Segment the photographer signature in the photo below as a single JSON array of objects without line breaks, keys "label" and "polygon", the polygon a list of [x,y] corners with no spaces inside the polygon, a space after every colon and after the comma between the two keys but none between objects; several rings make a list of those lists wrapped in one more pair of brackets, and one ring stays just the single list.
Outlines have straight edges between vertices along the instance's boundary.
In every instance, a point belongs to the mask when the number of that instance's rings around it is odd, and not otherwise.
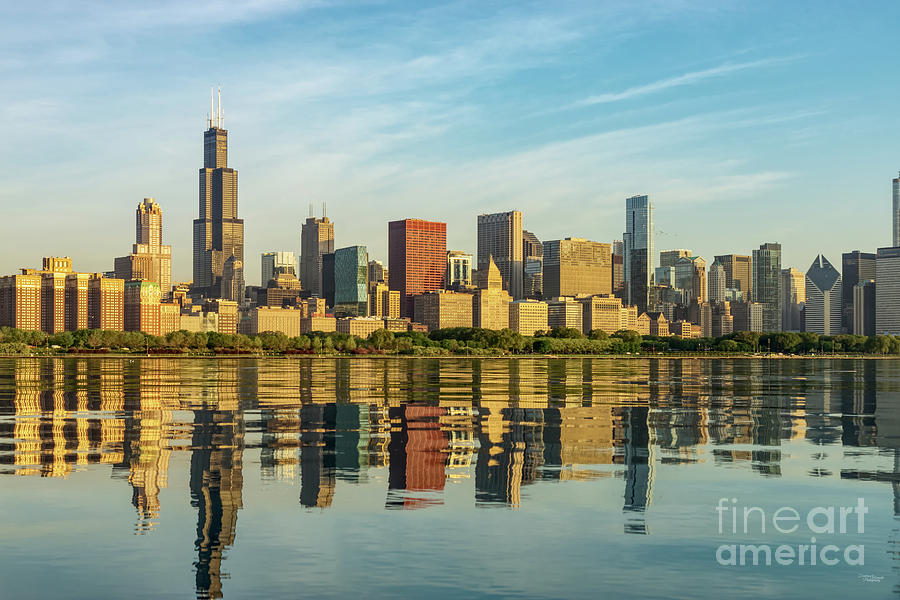
[{"label": "photographer signature", "polygon": [[867,583],[880,583],[884,578],[883,576],[879,576],[870,574],[859,574],[858,578]]}]

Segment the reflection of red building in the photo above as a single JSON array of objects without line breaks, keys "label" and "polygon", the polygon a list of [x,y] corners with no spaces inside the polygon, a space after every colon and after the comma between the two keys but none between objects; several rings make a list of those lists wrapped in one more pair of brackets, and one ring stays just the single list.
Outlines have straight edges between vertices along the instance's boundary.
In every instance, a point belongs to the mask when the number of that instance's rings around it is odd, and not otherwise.
[{"label": "reflection of red building", "polygon": [[401,300],[401,317],[413,317],[413,296],[443,288],[446,267],[446,223],[425,221],[416,219],[389,222],[389,288],[400,292]]},{"label": "reflection of red building", "polygon": [[390,409],[391,421],[400,420],[399,428],[392,427],[391,440],[389,445],[390,461],[389,490],[397,490],[399,494],[389,494],[388,507],[408,509],[443,503],[441,499],[422,494],[416,494],[410,492],[442,492],[445,484],[449,442],[446,432],[442,431],[438,418],[445,413],[445,408],[430,406],[409,405]]}]

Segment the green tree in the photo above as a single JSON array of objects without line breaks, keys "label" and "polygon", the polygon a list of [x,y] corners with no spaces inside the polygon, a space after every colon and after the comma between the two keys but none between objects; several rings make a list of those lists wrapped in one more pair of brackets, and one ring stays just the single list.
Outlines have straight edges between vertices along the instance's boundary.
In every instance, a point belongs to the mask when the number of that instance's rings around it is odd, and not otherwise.
[{"label": "green tree", "polygon": [[378,329],[369,335],[368,340],[372,346],[374,348],[378,350],[389,350],[395,348],[396,345],[394,333],[385,329]]}]

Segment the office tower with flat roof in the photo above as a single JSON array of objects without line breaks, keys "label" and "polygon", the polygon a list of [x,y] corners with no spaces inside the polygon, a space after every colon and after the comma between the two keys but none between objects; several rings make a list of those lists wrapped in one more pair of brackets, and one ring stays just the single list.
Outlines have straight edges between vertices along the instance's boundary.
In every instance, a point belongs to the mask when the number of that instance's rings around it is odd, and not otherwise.
[{"label": "office tower with flat roof", "polygon": [[674,249],[660,252],[660,258],[659,267],[668,267],[675,266],[676,262],[681,258],[692,258],[692,251],[687,249]]},{"label": "office tower with flat roof", "polygon": [[626,226],[623,239],[625,245],[624,262],[624,274],[627,304],[637,306],[639,312],[646,312],[649,300],[649,292],[651,277],[653,271],[654,239],[653,206],[646,195],[630,197],[626,199]]},{"label": "office tower with flat roof", "polygon": [[877,335],[900,335],[900,247],[886,247],[877,249],[875,286],[876,308],[875,327]]},{"label": "office tower with flat roof", "polygon": [[792,267],[787,269],[782,269],[781,279],[783,304],[782,315],[782,331],[795,332],[803,331],[803,313],[806,300],[806,277],[804,273]]},{"label": "office tower with flat roof", "polygon": [[719,255],[714,257],[716,261],[720,262],[724,267],[726,275],[726,288],[739,290],[743,292],[744,299],[748,301],[752,298],[753,277],[752,260],[751,256],[731,254],[727,255]]},{"label": "office tower with flat roof", "polygon": [[322,254],[321,261],[322,259],[320,272],[321,284],[321,295],[325,300],[327,307],[334,309],[335,303],[335,293],[336,289],[335,272],[335,252]]},{"label": "office tower with flat roof", "polygon": [[818,255],[806,273],[805,331],[828,336],[841,334],[842,308],[842,294],[841,275],[824,256]]},{"label": "office tower with flat roof", "polygon": [[892,231],[893,247],[900,247],[900,173],[898,177],[892,180]]},{"label": "office tower with flat roof", "polygon": [[[208,128],[204,134],[204,165],[199,171],[199,217],[193,221],[193,287],[199,295],[210,298],[223,298],[238,302],[243,302],[244,281],[243,274],[244,244],[244,221],[238,217],[238,184],[237,171],[227,166],[228,132],[224,128],[224,118],[220,93],[218,105],[214,112],[211,99],[210,114],[207,121]],[[235,259],[230,262],[231,280],[228,285],[223,285],[224,272],[229,259]]]},{"label": "office tower with flat roof", "polygon": [[282,251],[272,251],[261,254],[261,287],[266,288],[270,280],[275,279],[278,274],[290,274],[296,276],[296,258],[294,252]]},{"label": "office tower with flat roof", "polygon": [[460,289],[472,286],[473,278],[473,255],[460,251],[448,251],[447,256],[447,271],[445,277],[445,286],[449,289]]},{"label": "office tower with flat roof", "polygon": [[368,316],[368,256],[367,247],[358,245],[339,249],[334,252],[335,317],[357,316]]},{"label": "office tower with flat roof", "polygon": [[545,297],[552,298],[563,296],[590,295],[607,295],[612,293],[612,264],[611,245],[579,238],[545,241],[543,247],[543,292]]},{"label": "office tower with flat roof", "polygon": [[88,328],[88,283],[91,275],[87,273],[68,273],[65,279],[65,329],[70,332]]},{"label": "office tower with flat roof", "polygon": [[708,279],[708,301],[713,304],[726,301],[726,278],[724,266],[716,259],[709,268]]},{"label": "office tower with flat roof", "polygon": [[850,333],[857,335],[873,336],[876,332],[876,284],[874,279],[860,281],[854,286],[853,293],[853,326]]},{"label": "office tower with flat roof", "polygon": [[422,294],[443,288],[446,271],[446,223],[412,219],[405,219],[388,223],[389,275],[389,288],[401,292],[401,317],[412,317],[414,310],[413,297]]},{"label": "office tower with flat roof", "polygon": [[523,252],[523,220],[521,211],[509,211],[509,212],[479,215],[477,219],[477,269],[486,268],[491,256],[499,269],[503,280],[503,286],[515,300],[523,297],[523,279],[524,275]]},{"label": "office tower with flat roof", "polygon": [[129,281],[124,284],[124,323],[126,331],[139,331],[153,335],[159,335],[160,317],[160,289],[157,283],[146,281]]},{"label": "office tower with flat roof", "polygon": [[514,301],[508,304],[509,318],[509,328],[520,335],[527,336],[532,336],[538,332],[544,332],[548,331],[548,304],[537,300],[530,299]]},{"label": "office tower with flat roof", "polygon": [[41,330],[41,275],[32,272],[0,277],[0,326],[8,327],[25,330]]},{"label": "office tower with flat roof", "polygon": [[548,300],[548,326],[550,329],[566,327],[567,328],[575,329],[581,332],[583,328],[583,304],[571,297],[561,297]]},{"label": "office tower with flat roof", "polygon": [[685,304],[689,303],[693,300],[700,302],[706,302],[707,285],[706,284],[706,262],[701,256],[681,256],[675,260],[675,288],[681,290],[685,293]]},{"label": "office tower with flat roof", "polygon": [[124,280],[119,278],[108,278],[98,274],[93,274],[88,280],[88,329],[124,331]]},{"label": "office tower with flat roof", "polygon": [[163,238],[162,228],[163,218],[161,207],[153,198],[145,198],[138,205],[136,212],[136,240],[130,255],[116,258],[114,262],[114,271],[117,278],[128,280],[143,280],[158,283],[163,294],[168,293],[171,288],[171,263],[172,255],[171,246],[162,244]]},{"label": "office tower with flat roof", "polygon": [[876,260],[877,255],[873,253],[867,253],[856,250],[851,252],[843,253],[841,270],[843,291],[842,295],[843,315],[843,321],[842,326],[845,332],[850,333],[854,330],[853,319],[854,288],[859,282],[875,279]]},{"label": "office tower with flat roof", "polygon": [[310,215],[301,226],[301,247],[300,270],[299,278],[304,289],[314,296],[324,297],[322,273],[323,263],[322,256],[335,252],[334,237],[334,224],[325,215],[320,219]]},{"label": "office tower with flat roof", "polygon": [[[439,288],[433,291],[415,295],[413,300],[414,306],[414,312],[413,317],[415,322],[425,324],[430,331],[448,328],[473,327],[473,306],[472,295],[468,293],[450,291]],[[391,262],[391,272],[395,268]]]},{"label": "office tower with flat roof", "polygon": [[763,317],[762,327],[764,332],[776,332],[781,331],[783,298],[782,297],[781,274],[781,259],[782,249],[780,243],[763,243],[758,250],[754,250],[752,258],[753,272],[752,294],[755,301],[762,305]]}]

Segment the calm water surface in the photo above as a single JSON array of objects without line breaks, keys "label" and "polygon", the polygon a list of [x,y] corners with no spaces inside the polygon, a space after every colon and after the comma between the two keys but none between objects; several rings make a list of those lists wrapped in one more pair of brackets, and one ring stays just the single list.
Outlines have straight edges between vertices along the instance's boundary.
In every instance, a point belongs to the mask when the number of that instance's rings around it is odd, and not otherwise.
[{"label": "calm water surface", "polygon": [[[327,359],[24,359],[0,359],[0,598],[256,598],[277,597],[580,598],[592,597],[754,598],[762,597],[877,598],[900,597],[900,361],[885,360]],[[803,565],[776,563],[725,565],[732,545],[816,547]],[[829,507],[856,507],[861,501],[868,511],[845,512],[845,531],[827,529]],[[775,529],[771,516],[781,508],[800,515],[797,531]],[[818,550],[833,544],[825,562]],[[745,533],[743,508],[750,508]]]}]

